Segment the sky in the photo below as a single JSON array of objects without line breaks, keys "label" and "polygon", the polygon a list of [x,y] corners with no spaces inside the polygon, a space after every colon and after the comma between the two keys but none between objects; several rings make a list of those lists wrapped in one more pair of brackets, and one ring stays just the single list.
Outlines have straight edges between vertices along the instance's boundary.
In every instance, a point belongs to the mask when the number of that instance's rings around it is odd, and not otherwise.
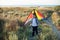
[{"label": "sky", "polygon": [[60,0],[0,0],[0,6],[51,6],[60,5]]}]

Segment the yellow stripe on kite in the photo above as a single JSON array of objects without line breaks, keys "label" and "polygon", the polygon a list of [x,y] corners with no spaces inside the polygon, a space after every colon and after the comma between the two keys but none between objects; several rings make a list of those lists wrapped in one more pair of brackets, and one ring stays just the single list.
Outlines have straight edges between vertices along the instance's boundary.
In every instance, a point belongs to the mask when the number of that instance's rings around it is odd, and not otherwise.
[{"label": "yellow stripe on kite", "polygon": [[36,17],[37,15],[38,20],[40,20],[44,17],[39,16],[37,11],[35,11],[36,13]]},{"label": "yellow stripe on kite", "polygon": [[34,11],[31,12],[34,13]]}]

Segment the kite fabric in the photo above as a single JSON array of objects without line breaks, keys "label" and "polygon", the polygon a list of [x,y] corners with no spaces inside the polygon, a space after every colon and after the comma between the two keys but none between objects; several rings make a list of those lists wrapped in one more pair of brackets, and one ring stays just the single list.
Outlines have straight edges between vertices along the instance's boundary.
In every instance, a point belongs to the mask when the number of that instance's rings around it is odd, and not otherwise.
[{"label": "kite fabric", "polygon": [[44,18],[43,14],[37,11],[35,11],[36,13],[36,17],[37,15],[38,20],[40,20]]},{"label": "kite fabric", "polygon": [[[42,20],[44,17],[44,15],[38,11],[36,9],[35,12],[36,17],[37,15],[38,20]],[[32,11],[27,18],[25,22],[25,24],[32,20],[34,12],[35,11]]]},{"label": "kite fabric", "polygon": [[25,22],[26,25],[29,21],[31,21],[33,17],[33,15],[34,14],[30,13]]}]

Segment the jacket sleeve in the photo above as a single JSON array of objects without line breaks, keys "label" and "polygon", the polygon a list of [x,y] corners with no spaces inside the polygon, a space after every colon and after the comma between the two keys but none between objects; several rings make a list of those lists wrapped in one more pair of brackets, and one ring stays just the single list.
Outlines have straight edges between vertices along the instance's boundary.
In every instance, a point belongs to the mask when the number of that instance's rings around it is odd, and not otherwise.
[{"label": "jacket sleeve", "polygon": [[37,18],[37,22],[38,26],[40,23]]}]

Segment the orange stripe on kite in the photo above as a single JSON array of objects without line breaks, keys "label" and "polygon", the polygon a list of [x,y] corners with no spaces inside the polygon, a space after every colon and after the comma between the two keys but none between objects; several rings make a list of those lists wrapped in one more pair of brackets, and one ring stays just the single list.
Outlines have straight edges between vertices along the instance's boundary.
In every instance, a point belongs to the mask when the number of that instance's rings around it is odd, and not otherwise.
[{"label": "orange stripe on kite", "polygon": [[33,18],[33,14],[32,13],[27,17],[29,18]]},{"label": "orange stripe on kite", "polygon": [[[44,18],[40,12],[39,14],[37,10],[36,12],[35,10],[37,18],[40,20]],[[40,16],[40,14],[41,14],[41,15]]]},{"label": "orange stripe on kite", "polygon": [[33,14],[31,13],[30,13],[27,18],[25,22],[29,19],[32,18],[33,18]]},{"label": "orange stripe on kite", "polygon": [[38,11],[37,10],[38,15],[44,18],[44,15]]}]

